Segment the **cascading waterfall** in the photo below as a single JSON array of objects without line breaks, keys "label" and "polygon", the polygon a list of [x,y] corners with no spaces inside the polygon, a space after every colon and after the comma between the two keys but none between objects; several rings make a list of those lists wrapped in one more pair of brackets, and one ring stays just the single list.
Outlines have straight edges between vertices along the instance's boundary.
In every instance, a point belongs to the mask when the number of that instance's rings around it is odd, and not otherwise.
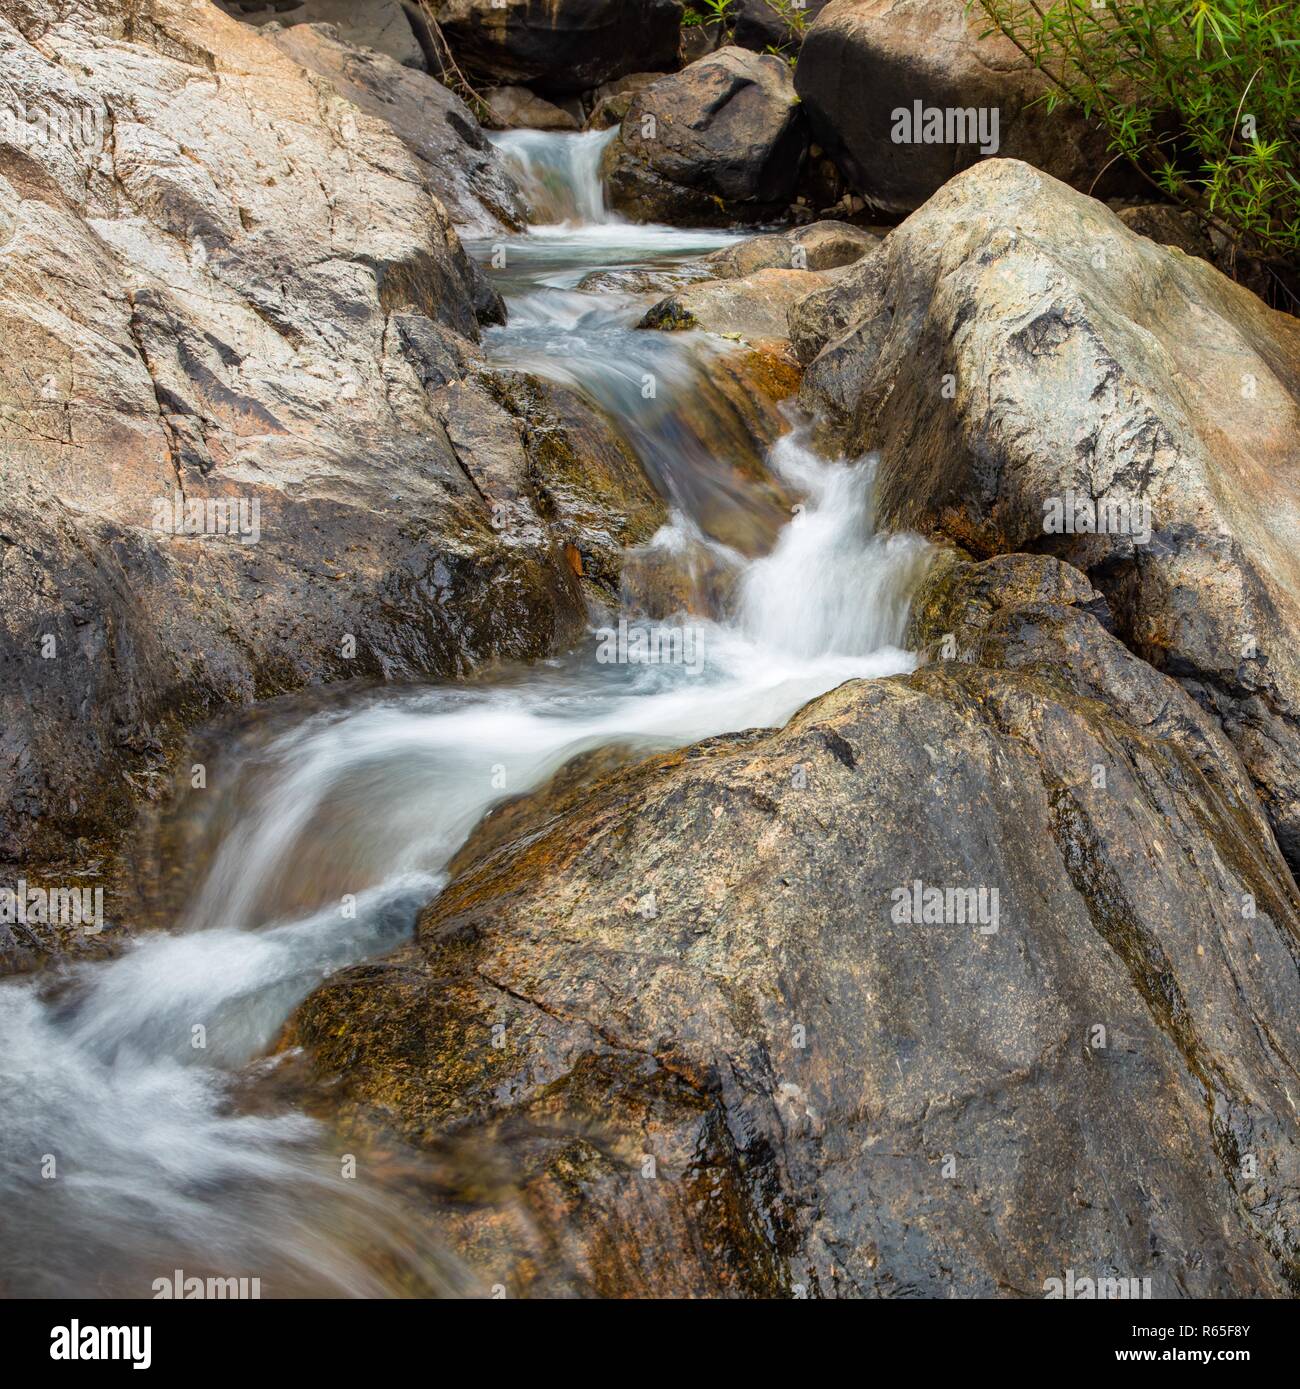
[{"label": "cascading waterfall", "polygon": [[534,130],[514,130],[492,133],[489,138],[501,155],[519,188],[535,224],[556,224],[601,225],[615,220],[606,208],[600,172],[604,151],[618,133],[616,126],[608,130],[558,135]]},{"label": "cascading waterfall", "polygon": [[440,888],[448,862],[493,802],[537,786],[577,753],[608,744],[666,748],[737,728],[780,725],[807,701],[846,680],[907,671],[913,660],[901,647],[910,593],[929,555],[919,538],[873,534],[870,461],[834,465],[816,457],[798,428],[775,446],[772,464],[801,503],[769,553],[749,560],[706,538],[693,475],[709,463],[673,435],[674,409],[648,410],[619,386],[652,366],[680,407],[703,368],[694,336],[635,332],[630,297],[584,294],[575,285],[591,264],[658,264],[718,238],[603,222],[598,200],[599,138],[512,132],[496,142],[528,161],[553,197],[549,212],[586,219],[580,226],[523,241],[506,286],[512,318],[488,340],[493,357],[579,385],[635,423],[628,432],[677,511],[646,549],[653,555],[710,543],[735,573],[732,610],[715,620],[678,616],[698,660],[661,664],[611,661],[600,633],[564,658],[481,685],[369,691],[295,718],[291,700],[272,735],[229,752],[220,780],[235,788],[214,820],[211,862],[175,932],[143,936],[118,959],[0,985],[0,1080],[6,1124],[0,1139],[0,1292],[149,1296],[152,1280],[173,1272],[261,1276],[266,1294],[474,1293],[474,1281],[430,1240],[400,1193],[341,1179],[329,1127],[288,1106],[244,1102],[278,1063],[263,1059],[294,1007],[328,972],[387,951],[409,935],[419,910]]}]

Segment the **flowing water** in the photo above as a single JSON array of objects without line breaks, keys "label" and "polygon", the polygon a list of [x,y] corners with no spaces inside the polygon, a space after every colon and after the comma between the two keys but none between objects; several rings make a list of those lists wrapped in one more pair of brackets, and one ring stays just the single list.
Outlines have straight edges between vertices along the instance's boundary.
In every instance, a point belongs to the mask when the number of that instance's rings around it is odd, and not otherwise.
[{"label": "flowing water", "polygon": [[[779,486],[751,488],[711,431],[707,398],[728,347],[695,335],[636,331],[646,300],[627,289],[580,285],[593,269],[669,267],[721,243],[723,235],[624,225],[604,212],[597,175],[602,137],[515,132],[498,138],[537,214],[554,220],[509,243],[498,277],[510,309],[509,324],[487,336],[492,357],[575,386],[615,415],[672,509],[672,519],[640,556],[684,567],[702,555],[731,575],[725,611],[673,619],[691,659],[662,664],[606,662],[597,635],[564,657],[467,685],[357,691],[325,702],[283,701],[245,733],[218,736],[202,813],[202,870],[172,931],[141,936],[121,957],[0,985],[0,1291],[22,1294],[149,1296],[158,1277],[258,1276],[264,1295],[473,1294],[483,1289],[440,1245],[419,1214],[430,1184],[344,1178],[342,1145],[328,1123],[287,1100],[271,1081],[288,1059],[270,1053],[291,1010],[332,970],[385,953],[409,936],[419,911],[438,892],[448,862],[493,802],[538,785],[578,753],[607,744],[661,749],[737,728],[780,725],[810,698],[846,680],[908,670],[912,660],[898,645],[926,550],[918,539],[874,534],[869,462],[824,463],[794,428],[770,451]],[[799,500],[766,553],[742,553],[719,530],[728,508],[770,513],[784,494]],[[382,1153],[365,1170],[384,1171]]]}]

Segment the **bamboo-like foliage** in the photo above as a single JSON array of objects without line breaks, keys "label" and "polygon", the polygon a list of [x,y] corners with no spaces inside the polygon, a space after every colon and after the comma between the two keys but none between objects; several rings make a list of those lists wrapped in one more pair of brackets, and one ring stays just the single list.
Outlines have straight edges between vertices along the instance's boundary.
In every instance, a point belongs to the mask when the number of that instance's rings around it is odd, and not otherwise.
[{"label": "bamboo-like foliage", "polygon": [[1012,41],[1049,80],[1048,110],[1068,101],[1104,127],[1117,157],[1127,157],[1164,195],[1191,208],[1228,236],[1235,250],[1264,261],[1300,265],[1300,25],[1299,0],[1002,0],[967,0],[992,22],[985,35],[1000,32]]}]

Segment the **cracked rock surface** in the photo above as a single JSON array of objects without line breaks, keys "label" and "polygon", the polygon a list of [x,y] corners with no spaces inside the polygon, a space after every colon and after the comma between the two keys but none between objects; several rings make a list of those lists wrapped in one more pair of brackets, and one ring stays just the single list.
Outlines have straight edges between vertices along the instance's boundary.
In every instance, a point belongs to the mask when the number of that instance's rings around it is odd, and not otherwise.
[{"label": "cracked rock surface", "polygon": [[[225,706],[336,678],[458,674],[487,660],[544,656],[585,622],[590,584],[574,573],[573,551],[606,547],[627,469],[594,470],[586,513],[603,518],[597,534],[584,533],[576,503],[556,518],[518,418],[483,388],[467,396],[477,428],[452,430],[445,391],[479,376],[478,323],[500,315],[500,304],[464,251],[438,193],[438,171],[389,127],[271,41],[212,7],[177,0],[81,5],[32,0],[0,5],[0,105],[27,115],[0,128],[0,620],[0,860],[36,862],[111,838],[153,788],[184,729]],[[610,425],[569,401],[564,412],[579,432],[604,437]],[[178,505],[203,507],[205,534],[175,534]],[[249,523],[257,506],[257,536],[220,533],[220,507]],[[336,51],[338,43],[301,30],[284,47]],[[643,479],[631,479],[635,505],[653,530]],[[427,140],[461,140],[446,121]]]},{"label": "cracked rock surface", "polygon": [[[1041,1296],[1049,1277],[1150,1277],[1153,1296],[1283,1294],[1294,1288],[1300,1251],[1300,1155],[1295,1122],[1300,1006],[1300,900],[1232,745],[1180,686],[1131,655],[1108,631],[1107,605],[1082,573],[1052,557],[941,560],[918,595],[913,639],[925,650],[953,637],[952,654],[904,678],[849,683],[806,706],[783,731],[734,734],[624,767],[587,762],[491,816],[457,859],[451,884],[423,917],[416,942],[386,960],[340,972],[302,1006],[293,1029],[351,1131],[400,1137],[468,1176],[442,1209],[442,1235],[488,1286],[604,1295]],[[954,924],[899,915],[915,884],[957,884],[998,894],[998,909]]]},{"label": "cracked rock surface", "polygon": [[[1300,321],[1273,310],[1204,261],[1136,235],[1103,205],[1023,163],[999,158],[960,174],[832,286],[808,297],[791,311],[792,340],[806,368],[802,401],[835,421],[837,442],[850,451],[880,450],[879,505],[883,524],[942,535],[981,556],[1019,550],[1051,552],[1085,571],[1109,599],[1121,637],[1142,657],[1174,676],[1218,719],[1241,753],[1292,869],[1300,868],[1300,351]],[[1126,504],[1106,533],[1046,531],[1046,507],[1051,501]]]}]

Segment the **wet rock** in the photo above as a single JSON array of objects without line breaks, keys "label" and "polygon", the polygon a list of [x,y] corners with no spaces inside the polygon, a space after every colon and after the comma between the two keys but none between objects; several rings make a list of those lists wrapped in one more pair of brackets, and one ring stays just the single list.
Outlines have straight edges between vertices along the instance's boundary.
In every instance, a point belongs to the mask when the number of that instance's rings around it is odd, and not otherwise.
[{"label": "wet rock", "polygon": [[820,221],[789,232],[753,237],[705,256],[701,263],[711,277],[722,279],[747,276],[766,269],[830,270],[855,263],[878,244],[880,238],[875,234],[842,222]]},{"label": "wet rock", "polygon": [[486,92],[485,99],[495,125],[503,130],[516,128],[571,131],[580,129],[580,123],[571,113],[547,101],[524,87],[504,86]]},{"label": "wet rock", "polygon": [[460,855],[460,872],[422,919],[417,941],[384,963],[342,971],[305,1003],[294,1025],[347,1129],[444,1152],[492,1151],[495,1187],[457,1205],[456,1240],[482,1279],[520,1295],[1043,1296],[1054,1277],[1149,1279],[1150,1296],[1286,1295],[1300,1271],[1300,1153],[1288,1099],[1298,1058],[1300,901],[1232,746],[1177,685],[1128,653],[1098,622],[1099,598],[1085,577],[1050,557],[1017,556],[981,564],[946,559],[918,597],[918,635],[927,643],[955,634],[955,654],[907,677],[847,684],[805,707],[783,731],[734,734],[624,768],[585,768],[513,807]]},{"label": "wet rock", "polygon": [[590,272],[579,281],[578,289],[587,292],[603,291],[636,295],[663,295],[685,285],[713,278],[700,262],[689,262],[657,268],[625,267]]},{"label": "wet rock", "polygon": [[389,123],[420,162],[431,192],[441,201],[460,233],[487,238],[503,229],[518,230],[525,225],[526,215],[517,190],[472,112],[458,96],[432,77],[395,62],[392,58],[342,41],[339,30],[332,26],[302,24],[288,29],[270,28],[268,34],[282,51],[304,67],[326,79],[337,92],[367,114]]},{"label": "wet rock", "polygon": [[738,221],[758,222],[784,211],[794,196],[807,146],[807,136],[788,66],[781,60],[728,46],[647,87],[634,96],[618,137],[606,150],[603,167],[610,201],[614,209],[637,220],[722,225]]},{"label": "wet rock", "polygon": [[[328,680],[456,675],[493,660],[543,657],[584,627],[588,597],[559,532],[545,515],[516,534],[499,531],[485,480],[529,475],[518,427],[488,428],[492,398],[459,413],[454,439],[437,396],[475,375],[478,320],[500,309],[430,188],[429,169],[395,133],[265,38],[211,7],[161,0],[125,39],[116,8],[30,6],[0,24],[0,70],[31,103],[87,138],[29,141],[21,128],[0,133],[0,435],[6,474],[0,505],[0,883],[12,864],[64,863],[77,840],[96,858],[159,787],[186,729],[227,707]],[[324,35],[301,35],[324,52]]]},{"label": "wet rock", "polygon": [[[800,52],[795,81],[816,141],[829,152],[852,187],[875,207],[897,214],[914,210],[954,175],[990,153],[1021,159],[1087,189],[1112,159],[1104,137],[1064,106],[1050,112],[1040,101],[1048,85],[1010,41],[998,36],[981,37],[989,22],[961,0],[831,0],[809,30]],[[918,142],[897,123],[897,111],[913,119],[918,103],[924,112],[981,112],[998,117],[996,148],[956,128],[936,142]],[[1115,165],[1111,177],[1123,178],[1122,167]]]},{"label": "wet rock", "polygon": [[632,450],[615,425],[575,391],[536,377],[497,372],[490,379],[490,389],[520,424],[537,511],[565,551],[567,561],[597,601],[611,606],[618,597],[625,549],[642,544],[667,520],[666,504],[650,484]]},{"label": "wet rock", "polygon": [[784,343],[788,337],[788,314],[801,300],[841,272],[783,268],[760,270],[743,278],[711,280],[687,286],[649,308],[638,327],[665,330],[699,329],[725,336],[741,338],[751,342]]},{"label": "wet rock", "polygon": [[961,174],[829,290],[800,307],[796,346],[806,358],[824,333],[838,333],[807,368],[804,402],[841,420],[844,446],[880,450],[879,503],[885,525],[943,533],[979,555],[1018,550],[1051,551],[1085,570],[1110,601],[1119,632],[1139,655],[1177,677],[1222,719],[1251,772],[1287,858],[1300,868],[1300,565],[1294,541],[1300,479],[1300,323],[1272,310],[1204,262],[1129,232],[1107,208],[1022,163],[998,160]]},{"label": "wet rock", "polygon": [[579,94],[631,72],[668,70],[676,65],[681,15],[680,0],[503,0],[443,0],[435,6],[438,21],[459,65],[472,80],[528,86],[548,97]]}]

